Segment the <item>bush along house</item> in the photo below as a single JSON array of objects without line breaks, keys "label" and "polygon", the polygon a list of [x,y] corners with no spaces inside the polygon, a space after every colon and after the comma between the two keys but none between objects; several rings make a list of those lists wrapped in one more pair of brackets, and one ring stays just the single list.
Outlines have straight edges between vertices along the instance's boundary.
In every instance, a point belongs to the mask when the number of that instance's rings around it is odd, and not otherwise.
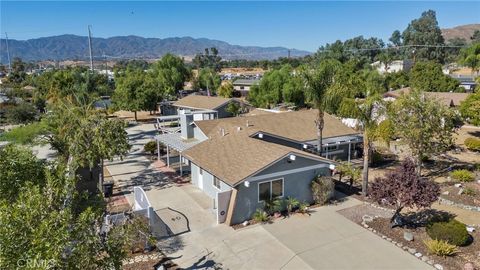
[{"label": "bush along house", "polygon": [[[199,121],[193,121],[192,116],[186,115],[181,122],[182,130],[175,139],[171,134],[161,134],[155,137],[158,141],[179,152],[181,167],[191,172],[191,182],[212,199],[212,212],[216,215],[218,223],[225,223],[229,225],[238,224],[250,219],[256,210],[263,207],[265,202],[277,198],[294,198],[301,202],[312,203],[311,181],[317,176],[331,176],[331,169],[336,160],[352,160],[361,147],[362,137],[354,130],[344,125],[338,118],[325,114],[324,140],[322,156],[316,153],[317,131],[314,120],[319,112],[315,110],[303,110],[303,111],[267,114],[251,116]],[[167,160],[171,159],[167,154]]]}]

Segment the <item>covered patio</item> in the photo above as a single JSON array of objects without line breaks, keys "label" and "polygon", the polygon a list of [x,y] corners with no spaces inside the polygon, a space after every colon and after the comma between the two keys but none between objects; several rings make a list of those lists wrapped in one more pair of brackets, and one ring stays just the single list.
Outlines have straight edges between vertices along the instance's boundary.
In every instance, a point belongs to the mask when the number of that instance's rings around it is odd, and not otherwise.
[{"label": "covered patio", "polygon": [[160,149],[160,142],[166,146],[166,163],[167,167],[172,166],[171,159],[172,150],[178,152],[179,158],[178,162],[180,171],[180,175],[183,175],[183,164],[184,164],[182,156],[182,152],[192,147],[201,142],[196,139],[188,139],[186,140],[182,138],[180,133],[167,133],[156,135],[155,138],[157,145],[158,160],[162,159],[161,158]]},{"label": "covered patio", "polygon": [[[329,156],[339,153],[340,150],[331,150],[332,147],[348,145],[348,156],[347,160],[349,163],[353,159],[359,158],[352,152],[355,151],[355,146],[363,143],[363,137],[360,135],[348,135],[344,136],[327,138],[324,138],[322,141],[323,150],[322,154],[325,158],[329,158]],[[311,150],[313,153],[317,153],[316,149],[319,141],[315,140],[313,141],[309,141],[305,144],[306,148]],[[353,151],[351,150],[353,145]]]}]

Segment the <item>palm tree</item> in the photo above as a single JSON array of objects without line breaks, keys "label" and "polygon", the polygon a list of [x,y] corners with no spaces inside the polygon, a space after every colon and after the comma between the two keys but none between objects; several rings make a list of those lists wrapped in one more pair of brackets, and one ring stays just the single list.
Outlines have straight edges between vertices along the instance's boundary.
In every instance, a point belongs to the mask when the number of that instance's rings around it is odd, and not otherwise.
[{"label": "palm tree", "polygon": [[323,136],[322,136],[324,125],[324,115],[326,106],[328,89],[332,85],[334,76],[340,65],[340,62],[333,60],[324,60],[317,67],[312,69],[305,67],[301,73],[304,79],[306,87],[306,91],[305,92],[307,100],[312,106],[318,110],[318,115],[315,124],[318,130],[318,140],[317,151],[321,156],[322,152],[322,142]]},{"label": "palm tree", "polygon": [[344,117],[350,117],[358,119],[357,128],[363,132],[363,157],[362,184],[362,193],[366,196],[368,193],[368,183],[369,163],[371,158],[372,148],[372,143],[376,136],[376,130],[378,126],[381,108],[383,108],[382,104],[381,93],[385,90],[381,83],[382,79],[376,71],[366,70],[362,72],[357,72],[347,69],[340,73],[341,75],[329,89],[328,96],[342,96],[343,98],[337,110],[337,114]]}]

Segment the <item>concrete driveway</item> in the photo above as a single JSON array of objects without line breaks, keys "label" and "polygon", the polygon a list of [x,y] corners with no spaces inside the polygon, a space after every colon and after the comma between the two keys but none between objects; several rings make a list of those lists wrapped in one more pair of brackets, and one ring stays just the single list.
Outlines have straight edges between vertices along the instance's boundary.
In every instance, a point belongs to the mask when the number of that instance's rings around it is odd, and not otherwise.
[{"label": "concrete driveway", "polygon": [[147,194],[155,209],[162,209],[168,206],[184,214],[188,219],[190,226],[190,231],[166,240],[163,245],[169,256],[184,269],[203,269],[218,266],[229,269],[433,269],[401,249],[384,240],[340,215],[337,211],[361,203],[351,198],[337,205],[316,208],[311,216],[294,215],[290,218],[280,219],[271,224],[255,225],[241,229],[235,230],[225,225],[216,225],[213,214],[209,211],[211,201],[200,191],[192,185],[178,187],[172,187],[164,189],[151,189]]}]

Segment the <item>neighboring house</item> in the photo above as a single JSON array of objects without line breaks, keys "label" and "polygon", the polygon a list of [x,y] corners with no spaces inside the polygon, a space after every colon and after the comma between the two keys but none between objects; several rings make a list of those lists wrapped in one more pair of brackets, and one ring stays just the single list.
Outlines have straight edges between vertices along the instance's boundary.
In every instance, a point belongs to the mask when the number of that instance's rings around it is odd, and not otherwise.
[{"label": "neighboring house", "polygon": [[257,79],[238,79],[233,82],[234,92],[234,96],[243,97],[248,97],[248,94],[252,86],[259,83],[261,81]]},{"label": "neighboring house", "polygon": [[459,86],[464,88],[467,92],[475,92],[476,84],[477,86],[475,79],[477,77],[470,75],[463,75],[451,74],[450,76],[460,82],[460,84]]},{"label": "neighboring house", "polygon": [[393,61],[387,65],[387,69],[385,69],[385,64],[379,61],[377,61],[371,64],[372,67],[376,68],[376,69],[380,74],[397,72],[402,71],[409,71],[413,65],[413,62],[409,60],[396,60],[394,61]]},{"label": "neighboring house", "polygon": [[[425,96],[436,99],[446,106],[451,107],[457,107],[471,94],[469,93],[446,92],[425,92]],[[397,90],[386,92],[384,95],[384,100],[394,100],[398,98],[403,94],[408,94],[411,90],[410,86],[405,88],[402,88]]]},{"label": "neighboring house", "polygon": [[[182,173],[184,165],[190,168],[192,183],[212,199],[212,211],[217,217],[218,223],[237,224],[250,219],[255,210],[263,207],[264,201],[278,197],[284,198],[293,197],[300,201],[312,202],[311,182],[317,175],[330,175],[334,159],[353,159],[355,152],[361,153],[362,136],[354,130],[347,127],[338,119],[325,113],[324,144],[323,158],[316,154],[317,130],[314,122],[319,112],[315,110],[304,110],[295,112],[273,113],[259,115],[200,121],[194,121],[191,113],[181,114],[181,133],[156,135],[156,140],[167,146],[167,152],[174,148],[179,154]],[[170,165],[170,158],[167,154],[167,164]]]},{"label": "neighboring house", "polygon": [[227,112],[227,107],[230,102],[238,102],[237,100],[229,98],[217,97],[211,96],[193,95],[189,95],[173,103],[172,106],[176,107],[177,111],[183,110],[195,112],[194,121],[203,120],[209,120],[218,118],[222,118],[232,116],[231,113]]}]

